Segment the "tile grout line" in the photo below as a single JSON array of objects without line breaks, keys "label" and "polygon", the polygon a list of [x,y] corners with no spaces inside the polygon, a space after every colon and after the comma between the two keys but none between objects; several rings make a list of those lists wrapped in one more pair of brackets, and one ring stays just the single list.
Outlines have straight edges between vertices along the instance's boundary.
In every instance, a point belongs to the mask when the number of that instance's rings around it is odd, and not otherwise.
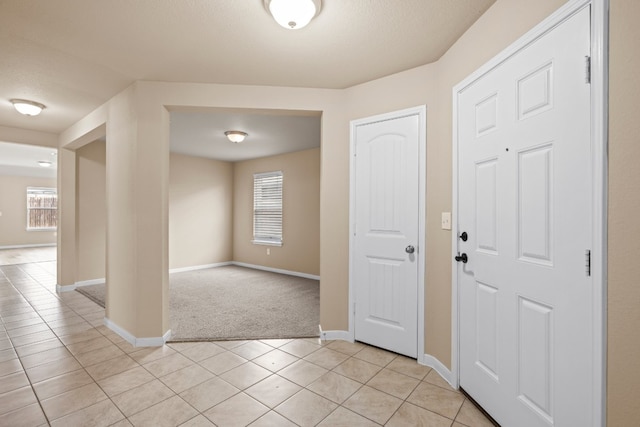
[{"label": "tile grout line", "polygon": [[[37,285],[52,295],[67,309],[80,318],[89,325],[88,331],[96,329],[100,337],[106,338],[109,342],[117,347],[127,356],[133,359],[137,363],[133,369],[140,367],[150,374],[153,379],[143,384],[148,384],[149,382],[157,380],[171,391],[172,396],[155,403],[148,408],[143,409],[131,415],[133,416],[163,402],[176,396],[189,406],[195,410],[196,415],[183,422],[187,422],[201,415],[205,418],[208,419],[203,413],[233,398],[241,393],[252,397],[246,393],[246,390],[274,375],[291,382],[302,388],[272,408],[264,404],[269,410],[251,422],[254,422],[272,411],[295,424],[295,422],[279,412],[275,408],[292,398],[303,390],[305,390],[317,396],[338,405],[317,423],[321,423],[335,412],[342,407],[343,409],[354,413],[377,424],[377,422],[367,417],[344,406],[347,401],[366,386],[371,388],[388,396],[401,400],[400,406],[390,415],[386,422],[387,422],[395,416],[404,403],[409,403],[407,400],[422,383],[426,383],[439,389],[451,391],[445,388],[426,380],[432,369],[426,374],[419,379],[404,372],[388,367],[401,356],[396,355],[390,361],[385,364],[381,365],[356,356],[368,348],[374,348],[365,346],[358,349],[355,353],[336,350],[331,347],[331,343],[316,345],[315,341],[305,340],[300,342],[309,342],[318,347],[309,353],[301,357],[281,348],[294,341],[294,339],[276,346],[259,340],[242,340],[243,342],[236,345],[227,347],[219,345],[223,352],[215,354],[202,360],[197,361],[183,354],[184,349],[180,350],[171,346],[172,343],[167,343],[167,347],[171,348],[174,354],[179,354],[189,360],[190,365],[172,372],[167,373],[165,376],[170,374],[192,366],[199,366],[213,374],[212,378],[216,378],[234,387],[230,382],[221,377],[225,373],[244,365],[250,362],[255,365],[266,369],[264,366],[257,364],[254,360],[276,350],[278,350],[295,358],[295,361],[282,367],[276,371],[268,370],[270,374],[266,377],[241,389],[236,393],[224,400],[217,403],[204,411],[200,411],[176,392],[158,376],[157,376],[146,367],[131,356],[136,351],[130,352],[120,346],[109,337],[105,332],[85,318],[85,316],[92,317],[92,311],[86,312],[83,306],[79,309],[84,312],[81,314],[77,311],[78,307],[64,299],[53,293],[33,275],[19,267],[16,269],[26,276],[35,283],[24,284],[18,289],[0,267],[0,270],[9,282],[15,292],[20,295],[20,303],[26,303],[46,325],[48,330],[52,332],[74,359],[78,362],[77,354],[70,352],[68,346],[75,343],[66,344],[61,338],[68,335],[74,335],[74,333],[59,335],[52,328],[36,308],[40,299],[39,292],[28,292],[34,289],[34,285]],[[241,364],[218,374],[208,370],[201,365],[203,361],[221,354],[228,353],[245,358],[242,355],[235,352],[233,350],[251,342],[259,342],[269,347],[269,350],[245,361]],[[308,388],[327,373],[332,373],[351,380],[358,383],[358,388],[355,390],[340,403],[335,402],[328,398]],[[412,388],[406,398],[400,398],[377,388],[368,385],[378,374],[385,370],[417,380],[417,384]],[[327,370],[320,377],[315,379],[305,386],[301,386],[295,382],[283,377],[279,372],[300,361],[304,361],[312,365]],[[336,368],[349,360],[353,360],[372,364],[378,368],[375,374],[362,383],[335,371]],[[316,359],[316,362],[304,359],[325,348],[348,357],[328,370],[325,366],[320,365],[322,359]],[[125,421],[130,419],[124,414],[94,377],[88,373],[87,368],[80,363],[81,368],[91,379],[106,397],[118,410]],[[36,398],[43,414],[47,422],[50,423],[49,418],[45,412],[40,400],[35,392],[31,378],[26,374],[26,370],[19,355],[16,353],[18,359],[23,371],[27,377],[30,387]],[[463,397],[462,403],[452,419],[443,416],[422,406],[416,405],[417,408],[423,409],[429,412],[448,419],[453,423],[460,413],[463,405],[467,399]],[[12,346],[12,348],[15,352],[14,342],[7,332],[7,337]],[[147,362],[151,363],[156,360],[162,360],[169,355]],[[95,404],[95,403],[78,410],[83,410]],[[114,358],[111,358],[97,363],[109,361]],[[90,339],[78,341],[78,343],[91,340]],[[28,299],[23,290],[28,294],[30,299]],[[70,415],[78,411],[75,411],[63,416]],[[111,375],[107,378],[120,374],[121,373]],[[65,319],[64,315],[59,319]],[[124,373],[130,369],[121,372]],[[37,331],[36,333],[44,331]]]},{"label": "tile grout line", "polygon": [[[26,378],[29,383],[29,386],[38,404],[47,424],[50,426],[51,424],[49,417],[43,408],[41,400],[38,396],[33,386],[31,379],[27,373],[26,369],[20,356],[13,345],[13,341],[11,337],[7,334],[9,340],[15,353]],[[31,307],[38,316],[47,326],[51,332],[55,334],[50,328],[47,322],[40,315],[30,301],[28,301],[24,295],[19,289],[15,287],[13,283],[5,273],[2,267],[0,267],[0,271],[4,276],[15,291],[19,293],[22,297]],[[30,405],[26,405],[15,410],[17,410],[25,408]],[[40,285],[39,281],[37,285]],[[2,323],[4,324],[4,320]]]},{"label": "tile grout line", "polygon": [[[104,400],[110,400],[114,406],[122,415],[124,420],[129,418],[125,416],[120,409],[100,385],[96,379],[87,371],[85,366],[77,359],[76,354],[70,351],[67,344],[60,339],[66,335],[59,335],[49,326],[48,321],[44,319],[32,302],[28,300],[22,291],[15,286],[9,277],[5,275],[1,267],[0,270],[7,279],[16,292],[20,293],[25,302],[30,306],[51,332],[55,335],[57,340],[61,342],[62,346],[66,349],[74,360],[78,363],[81,368],[71,372],[82,370],[89,376],[94,384],[103,392],[106,397]],[[54,294],[50,291],[38,280],[18,266],[17,267],[18,269],[28,276],[39,286],[43,288],[54,296],[62,304],[76,315],[80,316],[81,318],[91,326],[91,329],[96,329],[99,334],[108,340],[112,341],[93,326],[80,314],[62,298]],[[34,384],[28,374],[19,355],[16,353],[18,360],[26,376],[32,391],[46,420],[49,425],[56,420],[50,420],[48,415],[42,405],[42,400],[37,394],[33,385]],[[66,391],[62,394],[78,389],[86,385],[82,385]],[[68,372],[41,381],[41,382],[45,381],[70,373]],[[80,408],[79,411],[94,405],[94,404],[102,402],[102,399],[100,402],[96,402],[83,408]],[[59,418],[70,415],[76,411],[69,413],[57,418]],[[13,346],[13,340],[9,337],[10,340]],[[112,344],[117,346],[113,341]],[[49,398],[55,397],[54,395]],[[15,351],[15,347],[13,347],[14,351]],[[110,360],[108,359],[102,362]],[[18,409],[25,408],[23,407]],[[73,334],[66,334],[71,335]]]}]

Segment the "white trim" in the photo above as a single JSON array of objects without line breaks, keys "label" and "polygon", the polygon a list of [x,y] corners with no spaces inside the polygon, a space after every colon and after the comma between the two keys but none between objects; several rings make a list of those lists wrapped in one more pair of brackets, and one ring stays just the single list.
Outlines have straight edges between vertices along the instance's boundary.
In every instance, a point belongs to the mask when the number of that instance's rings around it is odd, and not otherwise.
[{"label": "white trim", "polygon": [[121,327],[116,324],[106,317],[103,319],[104,325],[116,333],[128,342],[135,347],[154,347],[163,346],[171,337],[171,330],[168,330],[163,336],[159,337],[152,337],[138,338],[133,335]]},{"label": "white trim", "polygon": [[607,406],[606,383],[607,361],[607,259],[608,219],[607,215],[608,197],[608,104],[609,22],[609,0],[594,0],[591,4],[591,87],[592,149],[593,209],[592,213],[593,223],[593,244],[591,252],[592,257],[591,261],[594,309],[593,317],[594,327],[594,373],[594,400],[592,406],[594,425],[606,425],[606,410]]},{"label": "white trim", "polygon": [[436,358],[428,354],[423,354],[423,363],[419,363],[432,368],[446,381],[454,388],[457,389],[458,387],[453,374],[445,365]]},{"label": "white trim", "polygon": [[79,287],[95,285],[100,284],[106,284],[106,278],[100,278],[98,279],[94,279],[77,282],[71,285],[62,285],[56,284],[56,292],[61,293],[72,291]]},{"label": "white trim", "polygon": [[458,134],[457,130],[458,124],[457,115],[458,109],[457,86],[453,87],[452,114],[452,189],[452,205],[451,254],[450,254],[452,285],[451,332],[451,370],[452,374],[450,383],[455,389],[459,389],[459,329],[458,320],[459,316],[458,283],[458,272],[457,263],[453,261],[457,255],[459,230],[458,221],[458,177],[459,173],[458,168],[459,159],[458,152]]},{"label": "white trim", "polygon": [[154,347],[163,346],[171,337],[171,330],[169,330],[161,337],[140,338],[136,338],[134,346],[137,347]]},{"label": "white trim", "polygon": [[226,266],[234,264],[231,262],[219,262],[221,263],[216,263],[201,265],[192,266],[186,267],[174,268],[169,270],[169,274],[176,273],[192,271],[206,269]]},{"label": "white trim", "polygon": [[61,293],[73,291],[77,288],[76,284],[66,285],[64,285],[56,284],[56,291],[57,293]]},{"label": "white trim", "polygon": [[[178,268],[170,269],[169,274],[192,271],[235,265],[243,267],[266,271],[288,275],[316,280],[320,280],[319,276],[298,272],[255,265],[232,261],[224,262]],[[95,279],[77,282],[71,285],[56,285],[57,292],[67,292],[72,291],[79,287],[106,283],[106,279],[104,277],[99,279]]]},{"label": "white trim", "polygon": [[592,271],[594,338],[593,371],[594,379],[594,400],[591,405],[594,425],[606,425],[606,364],[607,338],[606,334],[607,292],[607,218],[608,120],[608,52],[609,0],[571,0],[453,88],[453,137],[452,141],[453,157],[453,210],[454,214],[452,229],[452,385],[457,388],[459,384],[459,354],[458,281],[457,268],[453,260],[458,244],[458,168],[457,95],[474,82],[512,56],[586,7],[591,5],[591,94],[592,174],[593,199],[592,216],[593,220],[592,231],[593,241],[591,265]]},{"label": "white trim", "polygon": [[354,273],[355,223],[355,153],[356,127],[362,124],[417,115],[419,120],[419,144],[418,148],[419,166],[418,200],[419,218],[418,241],[417,249],[418,271],[417,353],[418,363],[424,364],[425,288],[426,266],[426,239],[425,235],[426,225],[426,144],[427,132],[426,127],[427,105],[422,105],[414,107],[352,121],[350,121],[350,186],[349,217],[349,290],[348,317],[350,342],[355,340],[355,288]]},{"label": "white trim", "polygon": [[58,244],[54,243],[48,243],[44,244],[36,244],[16,245],[0,246],[0,250],[9,249],[18,249],[27,248],[48,247],[54,247]]},{"label": "white trim", "polygon": [[321,331],[320,337],[322,341],[340,340],[354,343],[354,338],[353,334],[349,331],[335,330],[330,331]]},{"label": "white trim", "polygon": [[230,264],[242,267],[260,270],[282,274],[304,278],[316,280],[320,280],[320,276],[299,272],[263,266],[234,261],[233,260]]},{"label": "white trim", "polygon": [[283,246],[283,242],[282,240],[278,241],[258,240],[251,240],[251,243],[255,245],[270,246],[274,246],[281,247]]},{"label": "white trim", "polygon": [[91,286],[92,285],[103,284],[107,283],[105,278],[99,278],[97,279],[88,280],[80,281],[75,283],[75,287]]}]

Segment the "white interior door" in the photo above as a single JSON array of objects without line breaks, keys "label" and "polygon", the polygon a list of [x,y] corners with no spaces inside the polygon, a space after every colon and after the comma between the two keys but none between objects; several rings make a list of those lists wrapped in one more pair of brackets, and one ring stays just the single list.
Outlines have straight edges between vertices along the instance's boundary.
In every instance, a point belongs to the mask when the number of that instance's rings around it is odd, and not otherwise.
[{"label": "white interior door", "polygon": [[352,218],[356,221],[353,225],[351,275],[355,301],[355,339],[411,357],[417,357],[418,329],[418,309],[419,205],[419,160],[420,114],[413,113],[379,119],[360,121],[352,127],[355,183],[352,196],[356,202],[352,204]]},{"label": "white interior door", "polygon": [[591,280],[585,268],[585,259],[592,241],[592,190],[590,119],[590,86],[586,79],[586,59],[590,54],[590,8],[586,7],[570,18],[490,71],[458,95],[458,231],[467,233],[467,240],[458,239],[458,250],[468,256],[468,263],[458,262],[459,351],[460,385],[503,426],[592,426],[594,330]]}]

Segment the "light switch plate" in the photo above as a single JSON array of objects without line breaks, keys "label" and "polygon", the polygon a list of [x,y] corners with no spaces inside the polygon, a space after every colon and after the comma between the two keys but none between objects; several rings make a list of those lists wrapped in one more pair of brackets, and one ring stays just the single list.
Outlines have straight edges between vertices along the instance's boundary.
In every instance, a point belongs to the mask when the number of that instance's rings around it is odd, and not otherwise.
[{"label": "light switch plate", "polygon": [[441,217],[441,228],[444,230],[451,230],[451,213],[449,212],[442,212]]}]

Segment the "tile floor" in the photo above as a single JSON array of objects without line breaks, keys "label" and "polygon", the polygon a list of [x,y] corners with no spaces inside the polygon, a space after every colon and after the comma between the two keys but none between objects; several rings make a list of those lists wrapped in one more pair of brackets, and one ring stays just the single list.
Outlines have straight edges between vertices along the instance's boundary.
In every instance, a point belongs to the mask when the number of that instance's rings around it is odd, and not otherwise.
[{"label": "tile floor", "polygon": [[77,292],[55,294],[55,261],[0,267],[0,426],[247,426],[445,426],[493,426],[463,395],[452,389],[436,372],[405,357],[361,344],[338,341],[324,342],[313,339],[172,343],[159,348],[135,348],[103,325],[104,310]]},{"label": "tile floor", "polygon": [[9,265],[41,262],[46,261],[56,261],[57,249],[55,245],[53,246],[48,246],[27,248],[5,249],[0,249],[0,266]]}]

